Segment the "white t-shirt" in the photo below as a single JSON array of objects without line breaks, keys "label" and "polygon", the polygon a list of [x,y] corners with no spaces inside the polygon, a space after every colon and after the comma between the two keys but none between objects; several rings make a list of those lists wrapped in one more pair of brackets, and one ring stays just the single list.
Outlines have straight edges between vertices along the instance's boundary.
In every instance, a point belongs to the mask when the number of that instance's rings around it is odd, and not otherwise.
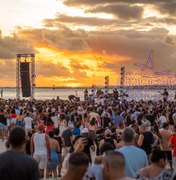
[{"label": "white t-shirt", "polygon": [[32,129],[32,123],[33,119],[30,117],[25,117],[24,119],[25,125],[25,129]]},{"label": "white t-shirt", "polygon": [[34,155],[46,155],[47,153],[46,139],[45,136],[47,136],[43,133],[38,133],[38,132],[34,134],[34,146],[35,152],[34,150]]},{"label": "white t-shirt", "polygon": [[51,118],[54,123],[54,126],[57,127],[58,127],[58,123],[59,123],[57,116],[52,116]]},{"label": "white t-shirt", "polygon": [[167,123],[167,120],[165,116],[161,115],[159,119],[160,123],[160,127],[163,127],[163,125],[166,121]]}]

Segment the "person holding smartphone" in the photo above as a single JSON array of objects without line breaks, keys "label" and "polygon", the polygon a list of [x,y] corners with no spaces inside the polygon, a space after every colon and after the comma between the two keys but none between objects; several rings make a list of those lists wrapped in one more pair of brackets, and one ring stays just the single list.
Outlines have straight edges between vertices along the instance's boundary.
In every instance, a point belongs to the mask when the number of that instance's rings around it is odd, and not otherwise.
[{"label": "person holding smartphone", "polygon": [[83,152],[87,154],[90,160],[90,164],[92,161],[91,157],[91,153],[90,149],[93,151],[95,151],[95,145],[93,141],[90,137],[89,135],[89,131],[88,128],[84,128],[82,132],[81,137],[84,137],[85,146],[84,147]]}]

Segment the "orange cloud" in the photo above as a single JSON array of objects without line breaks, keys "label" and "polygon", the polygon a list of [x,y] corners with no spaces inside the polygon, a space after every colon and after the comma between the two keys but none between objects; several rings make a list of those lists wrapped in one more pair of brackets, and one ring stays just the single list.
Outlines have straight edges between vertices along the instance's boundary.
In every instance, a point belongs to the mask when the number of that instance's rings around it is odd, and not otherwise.
[{"label": "orange cloud", "polygon": [[[99,85],[104,85],[104,76],[110,76],[110,85],[115,85],[119,84],[120,67],[125,66],[127,71],[134,72],[141,70],[133,64],[135,63],[142,64],[146,62],[148,52],[151,47],[155,47],[156,51],[160,53],[157,59],[159,59],[159,70],[167,65],[171,67],[165,69],[174,68],[175,50],[175,41],[176,37],[169,35],[167,30],[156,28],[149,31],[142,31],[138,32],[134,30],[108,31],[95,31],[90,32],[83,30],[72,30],[66,26],[62,26],[57,29],[20,29],[17,34],[18,44],[20,44],[20,50],[25,44],[24,49],[27,49],[27,42],[30,42],[30,46],[36,53],[36,82],[37,86],[91,86],[92,84]],[[11,86],[15,86],[15,61],[10,66],[6,57],[7,56],[2,56],[2,58],[6,58],[2,60],[2,73],[4,68],[6,75],[2,77],[2,83],[7,79],[7,85]],[[4,42],[8,43],[8,38],[5,40],[0,40],[0,44],[3,46]],[[14,45],[9,49],[14,49],[13,54],[15,60],[15,44],[11,43]],[[8,47],[4,47],[4,52],[10,52]],[[9,42],[14,42],[11,38]],[[14,81],[10,81],[11,77]],[[25,39],[22,42],[21,39]]]},{"label": "orange cloud", "polygon": [[120,66],[116,66],[116,72],[113,67],[104,66],[109,62],[118,64],[120,62],[126,61],[130,61],[130,57],[111,57],[106,54],[102,54],[86,52],[78,52],[58,51],[46,48],[37,48],[38,53],[36,59],[37,57],[37,75],[38,73],[37,80],[37,84],[52,86],[54,84],[57,86],[90,86],[93,84],[100,85],[104,85],[104,76],[110,76],[110,81],[112,85],[116,85],[119,74]]}]

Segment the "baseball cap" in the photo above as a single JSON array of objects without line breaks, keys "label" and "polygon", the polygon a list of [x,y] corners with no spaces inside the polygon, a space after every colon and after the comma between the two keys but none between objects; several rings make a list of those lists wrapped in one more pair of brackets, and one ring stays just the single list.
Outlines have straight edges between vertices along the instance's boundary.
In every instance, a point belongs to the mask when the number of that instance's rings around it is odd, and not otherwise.
[{"label": "baseball cap", "polygon": [[72,123],[71,122],[68,126],[68,128],[72,128],[73,129],[74,128],[74,124]]},{"label": "baseball cap", "polygon": [[45,129],[45,125],[43,123],[39,123],[41,124],[38,124],[37,129],[42,131],[43,130]]},{"label": "baseball cap", "polygon": [[82,131],[82,133],[89,133],[89,132],[88,128],[84,128]]},{"label": "baseball cap", "polygon": [[110,129],[106,129],[108,130],[105,130],[105,136],[109,135],[113,134],[112,133]]}]

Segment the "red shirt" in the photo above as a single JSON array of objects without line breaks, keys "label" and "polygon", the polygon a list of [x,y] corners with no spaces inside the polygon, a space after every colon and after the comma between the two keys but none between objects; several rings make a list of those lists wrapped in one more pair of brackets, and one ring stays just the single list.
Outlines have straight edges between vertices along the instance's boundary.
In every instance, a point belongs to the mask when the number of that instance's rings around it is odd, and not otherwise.
[{"label": "red shirt", "polygon": [[11,118],[16,118],[17,117],[15,113],[13,113],[12,115],[11,113]]},{"label": "red shirt", "polygon": [[173,134],[170,139],[171,144],[172,142],[173,148],[173,157],[176,157],[176,134]]}]

